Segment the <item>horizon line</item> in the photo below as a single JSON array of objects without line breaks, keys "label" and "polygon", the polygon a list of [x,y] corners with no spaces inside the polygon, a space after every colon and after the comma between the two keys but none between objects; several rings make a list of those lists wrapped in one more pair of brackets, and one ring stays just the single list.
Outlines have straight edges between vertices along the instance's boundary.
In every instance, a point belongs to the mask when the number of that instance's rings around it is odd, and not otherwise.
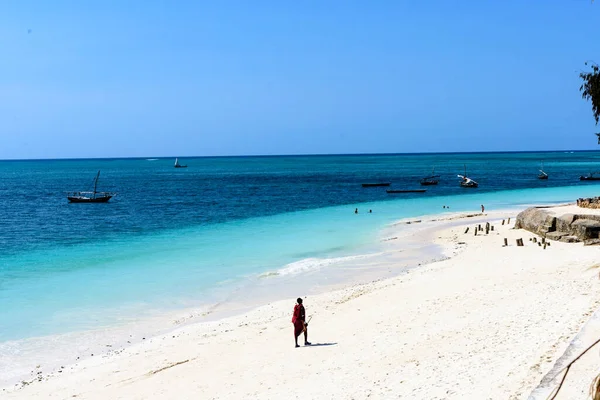
[{"label": "horizon line", "polygon": [[377,156],[410,155],[440,155],[463,154],[511,154],[542,153],[575,152],[581,153],[590,152],[599,152],[600,149],[596,150],[555,149],[557,150],[515,150],[491,151],[438,152],[403,152],[381,153],[314,153],[292,154],[267,154],[245,155],[208,155],[204,156],[200,155],[176,156],[177,155],[161,156],[99,157],[70,157],[48,158],[26,158],[0,159],[0,162],[25,161],[63,161],[98,160],[132,160],[155,159],[160,159],[183,158],[188,159],[211,158],[242,158],[299,157],[339,156]]}]

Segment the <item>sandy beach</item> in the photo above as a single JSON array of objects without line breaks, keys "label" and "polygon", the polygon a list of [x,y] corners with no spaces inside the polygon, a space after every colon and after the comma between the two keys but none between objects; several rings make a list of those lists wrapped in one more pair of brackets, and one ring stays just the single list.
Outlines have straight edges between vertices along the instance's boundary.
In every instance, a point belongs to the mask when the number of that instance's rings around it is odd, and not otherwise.
[{"label": "sandy beach", "polygon": [[[598,247],[554,242],[546,250],[530,241],[533,233],[511,229],[515,215],[491,213],[484,216],[443,218],[436,222],[435,242],[443,247],[448,259],[421,266],[394,278],[352,285],[343,289],[306,297],[301,293],[292,293],[288,299],[264,305],[244,314],[216,321],[195,323],[157,337],[53,371],[46,371],[43,366],[32,369],[31,378],[23,384],[1,390],[3,399],[53,398],[58,399],[264,399],[287,398],[329,399],[396,398],[415,399],[526,399],[551,370],[600,305]],[[595,373],[597,351],[571,373],[560,399],[584,398]],[[303,296],[308,316],[313,316],[309,329],[312,346],[294,349],[290,318],[297,296]],[[473,235],[474,225],[488,221],[495,227],[489,234]],[[597,339],[593,325],[586,334],[579,337],[583,341]],[[516,247],[515,240],[522,237],[526,246]],[[501,225],[502,219],[511,216],[511,225]],[[508,238],[509,246],[503,247],[503,238]]]}]

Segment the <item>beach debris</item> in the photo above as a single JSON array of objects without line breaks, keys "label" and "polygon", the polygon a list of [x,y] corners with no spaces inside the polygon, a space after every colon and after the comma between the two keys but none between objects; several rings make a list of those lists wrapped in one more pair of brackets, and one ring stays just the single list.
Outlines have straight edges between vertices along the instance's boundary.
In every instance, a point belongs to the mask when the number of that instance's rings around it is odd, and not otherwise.
[{"label": "beach debris", "polygon": [[150,376],[158,373],[170,368],[186,363],[190,361],[190,359],[188,359],[186,360],[177,362],[169,364],[166,366],[159,369],[148,372],[146,375]]},{"label": "beach debris", "polygon": [[469,227],[467,227],[464,233],[466,233],[464,234],[468,233],[469,229]]},{"label": "beach debris", "polygon": [[510,224],[510,219],[511,219],[509,216],[507,224]]},{"label": "beach debris", "polygon": [[503,218],[502,223],[503,226],[505,224],[505,220]]},{"label": "beach debris", "polygon": [[504,238],[504,247],[507,247],[508,245],[508,239],[506,238]]},{"label": "beach debris", "polygon": [[[569,364],[555,375],[553,379],[555,379],[558,375],[564,371],[564,374],[557,388],[552,392],[548,398],[548,400],[554,400],[557,396],[561,388],[565,381],[570,369],[574,363],[578,361],[582,356],[599,343],[600,343],[600,339],[598,339],[569,363]],[[593,400],[596,400],[600,398],[600,384],[599,380],[600,376],[599,374],[592,382],[590,390]]]},{"label": "beach debris", "polygon": [[524,246],[523,241],[523,239],[521,238],[517,239],[516,238],[516,243],[518,247],[520,247]]}]

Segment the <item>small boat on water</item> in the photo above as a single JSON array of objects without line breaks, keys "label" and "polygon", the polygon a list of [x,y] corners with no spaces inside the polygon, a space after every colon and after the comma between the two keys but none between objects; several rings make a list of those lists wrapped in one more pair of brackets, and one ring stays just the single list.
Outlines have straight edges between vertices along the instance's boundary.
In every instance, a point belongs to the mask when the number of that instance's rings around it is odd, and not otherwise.
[{"label": "small boat on water", "polygon": [[600,179],[600,173],[598,172],[595,172],[591,173],[587,174],[589,175],[583,175],[579,177],[580,181],[599,181]]},{"label": "small boat on water", "polygon": [[105,203],[109,201],[117,193],[105,192],[97,192],[97,185],[100,173],[99,170],[94,181],[94,187],[93,191],[67,192],[67,198],[69,202],[74,203]]},{"label": "small boat on water", "polygon": [[546,180],[548,179],[548,175],[543,169],[543,162],[542,160],[540,171],[539,169],[540,173],[538,176],[538,179],[542,180]]},{"label": "small boat on water", "polygon": [[470,178],[467,177],[466,168],[466,164],[465,166],[465,171],[464,175],[458,175],[459,178],[461,178],[460,185],[461,187],[466,188],[476,188],[478,187],[478,183]]},{"label": "small boat on water", "polygon": [[422,193],[426,192],[426,189],[416,189],[412,190],[386,190],[386,192],[391,194],[396,193]]},{"label": "small boat on water", "polygon": [[183,165],[179,164],[178,159],[179,158],[176,158],[174,166],[176,168],[187,168],[187,165]]},{"label": "small boat on water", "polygon": [[378,183],[364,183],[363,182],[362,187],[383,187],[390,186],[391,183],[387,182],[382,182]]},{"label": "small boat on water", "polygon": [[425,177],[420,180],[420,184],[424,186],[435,185],[437,185],[439,182],[440,175],[435,175],[435,167],[432,171],[432,175],[427,177]]}]

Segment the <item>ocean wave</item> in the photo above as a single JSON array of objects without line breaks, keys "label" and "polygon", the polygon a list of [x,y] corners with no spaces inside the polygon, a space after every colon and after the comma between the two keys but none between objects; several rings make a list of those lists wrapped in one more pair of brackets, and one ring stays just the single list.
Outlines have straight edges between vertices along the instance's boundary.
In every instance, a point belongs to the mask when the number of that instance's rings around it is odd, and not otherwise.
[{"label": "ocean wave", "polygon": [[283,267],[275,271],[269,271],[259,275],[259,278],[266,278],[276,276],[280,276],[295,275],[303,273],[315,271],[328,266],[339,263],[366,258],[382,253],[376,253],[374,254],[369,254],[350,256],[331,258],[317,258],[311,257],[287,264]]}]

